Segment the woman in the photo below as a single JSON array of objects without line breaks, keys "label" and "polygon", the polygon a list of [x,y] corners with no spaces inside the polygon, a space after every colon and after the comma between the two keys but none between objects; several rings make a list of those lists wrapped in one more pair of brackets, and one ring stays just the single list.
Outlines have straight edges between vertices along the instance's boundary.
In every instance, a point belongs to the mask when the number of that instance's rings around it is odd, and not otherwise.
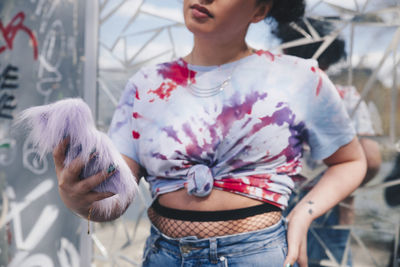
[{"label": "woman", "polygon": [[[297,262],[301,266],[307,266],[306,235],[311,222],[353,191],[360,183],[365,173],[365,159],[348,117],[334,88],[324,74],[319,71],[314,62],[286,56],[277,56],[267,51],[255,51],[246,45],[245,36],[249,25],[260,21],[266,17],[272,17],[280,24],[297,19],[304,11],[304,1],[220,0],[185,0],[183,9],[186,27],[194,34],[194,47],[190,54],[175,61],[141,69],[128,83],[114,116],[109,134],[136,176],[143,173],[150,185],[154,201],[148,212],[152,227],[144,254],[144,266],[206,266],[220,264],[227,266],[290,266]],[[106,178],[103,173],[81,181],[76,178],[83,164],[78,161],[70,169],[62,169],[62,163],[67,140],[54,151],[60,194],[67,207],[87,219],[92,202],[111,196],[106,193],[94,193],[90,190]],[[301,146],[306,142],[310,145],[314,158],[323,158],[329,168],[319,183],[288,215],[287,233],[281,215],[293,187],[293,178],[300,170]],[[91,214],[90,219],[97,221],[107,220],[96,214]],[[113,214],[113,219],[121,214]]]}]

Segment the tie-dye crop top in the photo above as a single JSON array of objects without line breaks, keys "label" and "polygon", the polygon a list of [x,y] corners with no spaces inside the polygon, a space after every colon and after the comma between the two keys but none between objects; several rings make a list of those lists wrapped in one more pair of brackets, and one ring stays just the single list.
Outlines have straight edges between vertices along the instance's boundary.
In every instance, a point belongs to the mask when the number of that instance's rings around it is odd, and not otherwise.
[{"label": "tie-dye crop top", "polygon": [[[149,183],[153,197],[187,187],[189,193],[205,197],[213,188],[239,194],[273,204],[284,209],[294,186],[293,178],[301,171],[300,161],[303,143],[309,144],[313,159],[322,159],[331,155],[340,147],[350,142],[355,137],[355,132],[337,91],[325,74],[318,69],[316,61],[283,55],[275,55],[267,51],[259,50],[253,54],[234,62],[216,66],[200,66],[190,65],[182,59],[141,69],[129,80],[113,117],[109,131],[109,135],[121,153],[133,159],[146,170],[146,179]],[[193,93],[188,82],[189,78],[197,91],[218,88],[227,79],[227,84],[218,94],[208,97],[199,97]]]}]

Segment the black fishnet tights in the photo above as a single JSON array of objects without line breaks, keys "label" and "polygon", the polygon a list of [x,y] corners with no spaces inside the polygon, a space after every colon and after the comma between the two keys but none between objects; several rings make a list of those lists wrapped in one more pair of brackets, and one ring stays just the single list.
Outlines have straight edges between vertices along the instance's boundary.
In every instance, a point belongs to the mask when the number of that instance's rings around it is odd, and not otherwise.
[{"label": "black fishnet tights", "polygon": [[263,229],[273,225],[279,221],[281,217],[281,212],[277,211],[269,212],[237,220],[236,220],[201,222],[195,221],[186,221],[162,217],[151,208],[148,208],[148,216],[153,225],[163,233],[168,236],[173,238],[177,238],[189,236],[195,236],[199,238],[206,238],[218,236],[229,235]]}]

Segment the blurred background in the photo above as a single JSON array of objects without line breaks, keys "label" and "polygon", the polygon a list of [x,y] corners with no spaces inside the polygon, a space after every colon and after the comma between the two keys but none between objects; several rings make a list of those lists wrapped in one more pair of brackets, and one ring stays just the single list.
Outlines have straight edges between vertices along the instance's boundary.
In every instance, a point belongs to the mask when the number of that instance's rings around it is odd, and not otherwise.
[{"label": "blurred background", "polygon": [[[88,223],[67,210],[58,196],[57,183],[51,156],[39,161],[31,144],[25,140],[23,130],[14,131],[12,124],[19,111],[32,106],[46,104],[67,97],[82,97],[92,109],[98,128],[106,132],[114,110],[127,80],[142,66],[176,59],[190,52],[192,44],[192,34],[185,29],[181,10],[183,0],[0,0],[0,256],[0,266],[72,266],[140,266],[143,246],[149,231],[149,224],[145,210],[151,200],[145,181],[140,182],[141,193],[122,218],[109,223],[90,224],[91,234],[87,234]],[[324,258],[314,259],[315,264],[322,266],[346,266],[347,258],[352,258],[353,266],[399,266],[400,210],[400,157],[400,98],[399,94],[400,64],[400,0],[307,0],[306,17],[331,22],[335,30],[325,36],[312,34],[289,44],[283,44],[270,33],[271,24],[261,22],[251,26],[247,38],[248,44],[257,49],[265,49],[281,54],[283,48],[318,41],[327,45],[336,38],[345,39],[347,58],[329,69],[327,73],[336,84],[354,85],[361,100],[365,105],[371,118],[374,134],[370,138],[378,143],[382,162],[378,172],[373,179],[354,193],[354,204],[346,207],[354,212],[353,224],[335,225],[331,228],[348,230],[350,234],[343,254],[338,257],[331,252],[331,248],[321,240],[320,245],[325,252]],[[311,180],[317,173],[311,170],[305,175]],[[318,236],[318,225],[314,225],[314,234]]]}]

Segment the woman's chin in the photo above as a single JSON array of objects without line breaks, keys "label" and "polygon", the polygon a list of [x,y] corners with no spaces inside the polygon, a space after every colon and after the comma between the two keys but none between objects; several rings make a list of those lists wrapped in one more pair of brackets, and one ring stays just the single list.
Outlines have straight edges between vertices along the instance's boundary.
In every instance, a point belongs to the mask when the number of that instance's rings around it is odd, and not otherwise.
[{"label": "woman's chin", "polygon": [[186,21],[186,26],[189,31],[193,33],[193,35],[197,36],[198,37],[210,37],[215,34],[214,31],[214,29],[205,23],[202,24],[200,23],[188,21],[187,23]]}]

